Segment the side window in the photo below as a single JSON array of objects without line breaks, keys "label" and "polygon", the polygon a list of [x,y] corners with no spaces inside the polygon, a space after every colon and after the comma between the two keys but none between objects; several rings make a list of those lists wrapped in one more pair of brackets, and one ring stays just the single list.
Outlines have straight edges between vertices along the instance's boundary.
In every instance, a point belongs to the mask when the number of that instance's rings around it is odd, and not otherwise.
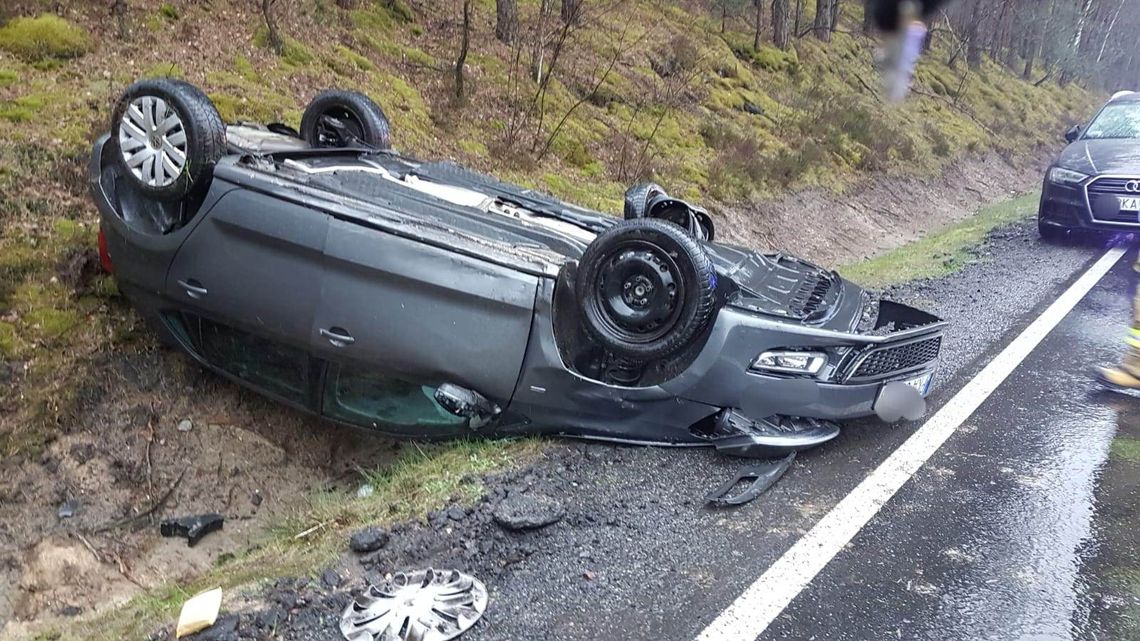
[{"label": "side window", "polygon": [[323,412],[328,418],[371,429],[430,437],[454,436],[465,430],[466,420],[449,413],[434,400],[435,387],[412,383],[353,367],[330,364],[326,378],[323,400]]},{"label": "side window", "polygon": [[253,334],[189,314],[171,317],[176,330],[184,336],[201,356],[211,364],[265,391],[299,404],[308,404],[309,392],[309,356],[305,351],[257,336]]}]

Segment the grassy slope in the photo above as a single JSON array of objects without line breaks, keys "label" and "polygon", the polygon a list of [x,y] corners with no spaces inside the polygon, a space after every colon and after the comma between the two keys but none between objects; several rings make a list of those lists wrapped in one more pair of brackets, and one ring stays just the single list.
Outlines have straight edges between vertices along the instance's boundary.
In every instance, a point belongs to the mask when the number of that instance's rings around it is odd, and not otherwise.
[{"label": "grassy slope", "polygon": [[840,268],[840,272],[847,278],[868,287],[877,288],[922,278],[936,278],[956,272],[966,265],[971,258],[970,250],[981,242],[989,232],[1001,226],[1022,220],[1036,213],[1040,193],[1032,193],[984,208],[971,218],[937,231],[923,238],[868,260]]}]

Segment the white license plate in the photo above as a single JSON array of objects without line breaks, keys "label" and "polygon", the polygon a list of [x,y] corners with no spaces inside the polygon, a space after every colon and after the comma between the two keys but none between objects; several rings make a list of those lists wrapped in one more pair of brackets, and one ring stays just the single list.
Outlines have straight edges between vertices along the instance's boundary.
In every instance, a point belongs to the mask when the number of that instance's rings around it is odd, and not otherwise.
[{"label": "white license plate", "polygon": [[1140,212],[1140,197],[1118,197],[1120,211],[1135,211]]},{"label": "white license plate", "polygon": [[906,385],[918,391],[922,397],[926,397],[929,393],[933,377],[933,372],[918,377],[901,381]]}]

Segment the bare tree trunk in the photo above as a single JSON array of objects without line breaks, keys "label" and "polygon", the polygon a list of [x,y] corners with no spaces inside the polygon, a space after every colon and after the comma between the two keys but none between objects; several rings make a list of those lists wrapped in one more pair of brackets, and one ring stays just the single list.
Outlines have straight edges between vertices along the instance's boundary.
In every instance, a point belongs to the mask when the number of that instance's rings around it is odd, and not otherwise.
[{"label": "bare tree trunk", "polygon": [[583,0],[561,0],[561,18],[564,23],[571,23],[576,21],[579,17]]},{"label": "bare tree trunk", "polygon": [[283,41],[279,32],[273,10],[276,0],[261,0],[261,7],[267,29],[268,43],[271,49],[276,53],[280,55],[283,50]]},{"label": "bare tree trunk", "polygon": [[1124,4],[1124,0],[1121,0],[1107,28],[1096,60],[1097,64],[1101,63],[1104,57],[1105,51]]},{"label": "bare tree trunk", "polygon": [[789,31],[788,8],[788,0],[772,0],[771,9],[772,14],[773,36],[773,42],[776,47],[782,50],[786,50],[789,45],[790,36]]},{"label": "bare tree trunk", "polygon": [[829,30],[832,34],[836,31],[838,24],[840,0],[830,0],[829,17]]},{"label": "bare tree trunk", "polygon": [[111,14],[115,20],[118,37],[125,40],[129,35],[126,22],[126,13],[127,7],[126,0],[112,0],[111,7]]},{"label": "bare tree trunk", "polygon": [[761,46],[762,20],[763,8],[764,4],[763,0],[753,0],[755,11],[755,25],[753,46],[754,50],[758,50]]},{"label": "bare tree trunk", "polygon": [[804,7],[804,0],[796,0],[794,16],[794,27],[793,32],[796,36],[798,38],[802,32],[802,28]]},{"label": "bare tree trunk", "polygon": [[518,19],[517,0],[496,0],[496,19],[495,34],[497,39],[505,43],[511,43],[517,35],[518,27]]},{"label": "bare tree trunk", "polygon": [[870,34],[875,30],[874,17],[873,19],[874,14],[871,8],[870,3],[864,2],[864,12],[862,26],[862,30],[864,34]]},{"label": "bare tree trunk", "polygon": [[813,24],[813,33],[816,38],[824,42],[830,42],[831,36],[831,28],[830,21],[831,11],[830,0],[816,0],[816,12]]},{"label": "bare tree trunk", "polygon": [[469,50],[471,26],[471,4],[472,0],[464,0],[463,7],[463,15],[461,48],[455,64],[455,97],[457,101],[462,102],[465,98],[465,63]]},{"label": "bare tree trunk", "polygon": [[539,10],[535,31],[532,59],[532,77],[536,83],[541,83],[544,71],[544,59],[546,39],[547,23],[551,9],[550,4],[551,0],[541,0]]}]

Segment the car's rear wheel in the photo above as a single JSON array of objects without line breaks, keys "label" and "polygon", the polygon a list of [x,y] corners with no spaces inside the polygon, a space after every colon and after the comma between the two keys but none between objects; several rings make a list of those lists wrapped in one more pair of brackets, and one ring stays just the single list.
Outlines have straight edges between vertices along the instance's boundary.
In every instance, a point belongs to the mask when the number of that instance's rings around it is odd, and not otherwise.
[{"label": "car's rear wheel", "polygon": [[184,198],[209,183],[215,164],[226,152],[225,126],[214,105],[202,91],[186,82],[165,78],[140,80],[127,88],[117,104],[112,117],[111,142],[116,152],[116,160],[124,174],[142,193],[159,200],[176,200]]},{"label": "car's rear wheel", "polygon": [[383,149],[390,149],[390,127],[388,119],[377,103],[364,94],[350,91],[330,90],[321,93],[312,100],[303,115],[300,132],[303,139],[315,147],[338,147],[361,146]]},{"label": "car's rear wheel", "polygon": [[716,274],[710,259],[695,239],[678,226],[662,220],[638,219],[620,223],[602,233],[588,246],[579,263],[575,290],[586,331],[599,345],[616,356],[636,362],[647,362],[673,356],[692,344],[707,328],[716,311]]}]

